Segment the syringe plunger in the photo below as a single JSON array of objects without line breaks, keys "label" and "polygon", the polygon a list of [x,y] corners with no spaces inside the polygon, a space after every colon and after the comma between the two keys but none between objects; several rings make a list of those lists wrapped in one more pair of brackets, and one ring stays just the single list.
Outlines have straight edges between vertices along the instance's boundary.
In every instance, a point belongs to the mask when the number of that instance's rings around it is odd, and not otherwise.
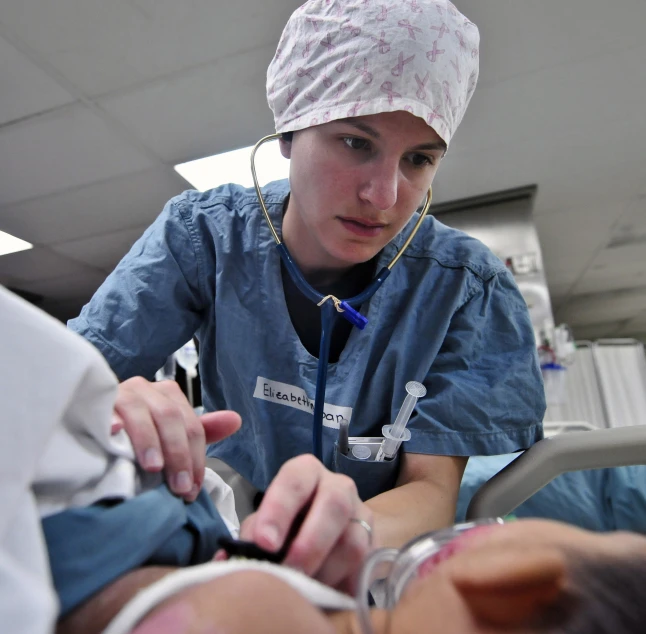
[{"label": "syringe plunger", "polygon": [[378,459],[384,458],[391,459],[397,452],[401,443],[410,439],[412,433],[406,427],[416,403],[418,399],[426,394],[426,388],[420,383],[416,381],[411,381],[406,384],[407,395],[393,425],[387,425],[383,426],[382,431],[384,438],[379,453]]}]

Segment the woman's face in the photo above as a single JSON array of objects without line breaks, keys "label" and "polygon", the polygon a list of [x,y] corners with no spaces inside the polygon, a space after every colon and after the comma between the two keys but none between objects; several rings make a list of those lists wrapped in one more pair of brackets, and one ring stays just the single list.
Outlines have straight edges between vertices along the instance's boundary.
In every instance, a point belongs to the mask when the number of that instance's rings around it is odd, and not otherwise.
[{"label": "woman's face", "polygon": [[281,142],[282,153],[290,160],[290,198],[283,224],[283,238],[291,253],[305,273],[328,269],[344,269],[372,258],[401,231],[423,199],[432,182],[445,150],[445,143],[422,119],[404,111],[357,117],[335,121],[296,132],[291,143]]}]

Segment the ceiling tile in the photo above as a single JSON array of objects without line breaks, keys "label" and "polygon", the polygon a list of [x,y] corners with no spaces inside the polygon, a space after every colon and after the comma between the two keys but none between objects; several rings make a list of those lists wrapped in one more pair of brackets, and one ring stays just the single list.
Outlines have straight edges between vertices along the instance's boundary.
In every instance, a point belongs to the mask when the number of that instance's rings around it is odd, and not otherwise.
[{"label": "ceiling tile", "polygon": [[152,83],[138,90],[100,101],[100,105],[167,162],[178,163],[255,143],[260,137],[273,132],[274,128],[265,93],[266,69],[273,53],[274,45],[233,56],[220,62],[171,79]]},{"label": "ceiling tile", "polygon": [[646,5],[640,0],[618,0],[609,5],[607,0],[591,0],[563,2],[519,3],[506,0],[457,0],[456,4],[481,30],[481,84],[498,83],[521,74],[534,73],[538,70],[598,57],[643,44],[643,26],[646,21]]},{"label": "ceiling tile", "polygon": [[33,249],[6,255],[0,257],[0,283],[8,286],[19,285],[23,282],[41,281],[80,273],[86,266],[55,253],[46,247],[37,247]]},{"label": "ceiling tile", "polygon": [[120,137],[100,118],[83,106],[77,105],[0,129],[0,206],[61,191],[114,176],[144,169],[152,166],[151,160]]},{"label": "ceiling tile", "polygon": [[571,282],[551,282],[548,278],[548,288],[552,304],[556,303],[565,296],[566,296],[571,286]]},{"label": "ceiling tile", "polygon": [[592,153],[575,149],[562,151],[553,151],[545,159],[550,163],[550,167],[538,167],[536,178],[539,184],[534,211],[535,215],[558,213],[574,208],[582,211],[592,209],[597,213],[614,213],[618,210],[625,212],[636,194],[643,185],[646,172],[646,160],[630,162],[608,161],[603,157],[603,153]]},{"label": "ceiling tile", "polygon": [[573,295],[580,295],[596,293],[601,293],[609,291],[642,287],[646,286],[646,265],[641,264],[640,269],[627,270],[612,272],[600,272],[591,267],[576,284],[572,291]]},{"label": "ceiling tile", "polygon": [[[561,213],[577,209],[582,213],[593,209],[593,213],[617,215],[624,212],[644,183],[646,164],[643,154],[639,159],[621,163],[609,161],[602,152],[567,146],[555,147],[554,142],[539,133],[532,140],[515,143],[503,148],[494,146],[486,150],[470,151],[457,154],[453,152],[453,144],[442,161],[433,184],[435,202],[444,202],[470,196],[534,184],[538,185],[534,211],[535,217],[548,213]],[[633,137],[646,144],[646,134],[632,130]],[[599,147],[603,147],[605,140],[599,140]],[[644,97],[646,101],[646,85]]]},{"label": "ceiling tile", "polygon": [[37,0],[2,0],[2,21],[22,41],[89,97],[104,94],[242,51],[277,42],[284,24],[291,12],[301,4],[300,0],[291,0],[216,2],[209,0],[116,0],[108,3],[103,0],[59,0],[52,2]]},{"label": "ceiling tile", "polygon": [[646,333],[646,309],[638,314],[625,324],[624,331],[641,332]]},{"label": "ceiling tile", "polygon": [[603,250],[595,260],[592,265],[599,268],[614,268],[633,267],[646,269],[646,242],[638,244],[632,244],[620,247],[609,247]]},{"label": "ceiling tile", "polygon": [[646,245],[646,194],[642,194],[637,197],[635,201],[631,204],[630,209],[622,217],[619,223],[613,229],[608,245],[612,249],[619,247],[634,245],[639,244]]},{"label": "ceiling tile", "polygon": [[59,254],[85,263],[107,271],[111,271],[135,242],[143,233],[146,227],[139,227],[104,235],[51,245],[52,250]]},{"label": "ceiling tile", "polygon": [[20,119],[73,102],[74,98],[44,72],[18,51],[5,39],[0,36],[0,113],[0,126],[14,120]]},{"label": "ceiling tile", "polygon": [[631,319],[642,312],[646,303],[646,286],[641,288],[578,296],[570,298],[568,302],[557,310],[560,319],[573,325],[594,324],[615,321],[622,321]]},{"label": "ceiling tile", "polygon": [[[611,338],[620,336],[624,325],[624,321],[614,321],[606,323],[583,325],[574,325],[572,328],[575,339],[579,341],[586,340],[595,340],[605,338]],[[561,323],[562,319],[558,321]]]},{"label": "ceiling tile", "polygon": [[620,210],[610,213],[605,209],[588,209],[584,210],[572,210],[561,213],[555,213],[533,216],[541,245],[546,273],[551,284],[559,284],[569,281],[574,282],[585,270],[595,252],[605,245],[609,230]]},{"label": "ceiling tile", "polygon": [[633,244],[621,247],[608,248],[607,247],[600,251],[591,263],[590,268],[588,272],[592,275],[606,276],[613,277],[625,272],[629,275],[635,274],[641,272],[646,272],[646,242],[639,244]]},{"label": "ceiling tile", "polygon": [[[634,143],[635,129],[643,126],[642,101],[646,84],[646,46],[642,46],[588,58],[584,60],[535,72],[525,72],[499,84],[479,86],[450,151],[456,153],[528,143],[532,146],[538,142],[550,145],[555,154],[573,146],[581,150],[604,147],[603,157],[608,161],[643,160],[643,149]],[[617,114],[617,102],[613,95],[621,95],[621,115]]]},{"label": "ceiling tile", "polygon": [[139,227],[151,223],[161,211],[168,200],[190,186],[171,167],[161,166],[153,169],[126,175],[50,196],[0,209],[0,229],[32,243],[45,244],[64,242],[92,236],[105,234],[132,227]]}]

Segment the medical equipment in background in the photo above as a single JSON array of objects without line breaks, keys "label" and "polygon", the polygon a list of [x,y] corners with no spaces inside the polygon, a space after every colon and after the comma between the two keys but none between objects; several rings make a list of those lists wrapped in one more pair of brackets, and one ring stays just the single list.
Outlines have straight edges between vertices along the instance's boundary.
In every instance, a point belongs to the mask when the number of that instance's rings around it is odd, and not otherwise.
[{"label": "medical equipment in background", "polygon": [[620,427],[646,424],[646,359],[643,343],[633,339],[599,339],[592,346],[592,353],[599,382],[599,387],[606,414],[609,427]]},{"label": "medical equipment in background", "polygon": [[385,581],[385,604],[378,607],[389,610],[393,609],[404,593],[409,584],[424,571],[424,566],[432,565],[434,557],[442,558],[447,551],[451,552],[451,542],[473,530],[482,527],[505,524],[501,518],[493,518],[464,523],[425,534],[413,539],[400,549],[390,548],[383,548],[373,551],[368,557],[362,568],[358,582],[356,600],[358,618],[363,634],[374,634],[370,618],[369,591],[376,578],[375,573],[386,564],[390,564],[390,569]]},{"label": "medical equipment in background", "polygon": [[166,360],[163,366],[156,372],[155,377],[156,381],[170,380],[175,381],[176,379],[176,361],[175,352],[166,359]]},{"label": "medical equipment in background", "polygon": [[199,360],[199,356],[193,338],[178,350],[167,358],[163,366],[155,373],[155,381],[171,380],[176,381],[176,366],[178,365],[183,368],[186,374],[186,380],[187,398],[192,407],[194,407],[193,385],[193,381],[197,376],[197,368]]},{"label": "medical equipment in background", "polygon": [[175,354],[178,365],[184,369],[186,373],[187,398],[192,408],[194,407],[193,386],[193,381],[197,376],[197,368],[199,359],[194,340],[191,338],[188,342],[181,347]]},{"label": "medical equipment in background", "polygon": [[[387,278],[391,270],[410,244],[427,214],[432,200],[432,190],[429,188],[423,208],[417,221],[410,234],[389,264],[381,270],[364,291],[355,297],[343,300],[330,295],[324,296],[313,288],[305,279],[274,227],[264,202],[255,167],[255,154],[265,142],[281,139],[282,134],[271,134],[260,139],[253,148],[250,159],[252,176],[259,203],[274,239],[281,259],[289,275],[301,293],[321,308],[321,333],[313,418],[313,455],[322,460],[323,420],[329,353],[332,332],[337,318],[341,316],[363,331],[369,320],[354,308],[366,302],[376,293]],[[358,450],[366,458],[370,458],[364,450]]]},{"label": "medical equipment in background", "polygon": [[549,403],[544,421],[586,421],[598,428],[616,427],[646,424],[646,357],[643,343],[633,339],[602,339],[597,341],[576,341],[576,348],[574,354],[574,363],[567,364],[566,381],[567,399],[562,403],[554,405]]},{"label": "medical equipment in background", "polygon": [[416,403],[419,398],[423,397],[426,393],[426,388],[420,383],[415,381],[411,381],[406,384],[407,395],[401,408],[393,425],[384,425],[382,429],[384,439],[374,461],[381,461],[394,458],[402,442],[408,441],[411,436],[411,432],[406,427]]},{"label": "medical equipment in background", "polygon": [[522,187],[436,204],[433,214],[436,219],[449,226],[460,230],[484,243],[502,262],[513,276],[526,303],[537,342],[543,342],[546,338],[552,341],[554,321],[550,295],[545,274],[540,240],[533,217],[533,209],[537,192],[536,185]]},{"label": "medical equipment in background", "polygon": [[540,364],[544,385],[546,401],[548,406],[556,406],[564,404],[567,400],[567,378],[569,367],[573,365],[575,361],[576,346],[570,329],[565,323],[549,329],[547,327],[541,332],[543,339],[538,348]]}]

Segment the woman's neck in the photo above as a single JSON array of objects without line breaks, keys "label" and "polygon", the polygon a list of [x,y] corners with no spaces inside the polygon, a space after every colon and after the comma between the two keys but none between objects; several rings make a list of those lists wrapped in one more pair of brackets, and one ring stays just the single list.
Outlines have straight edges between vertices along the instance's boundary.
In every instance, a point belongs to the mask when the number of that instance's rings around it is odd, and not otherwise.
[{"label": "woman's neck", "polygon": [[354,266],[339,262],[338,263],[330,262],[322,263],[325,255],[324,250],[318,245],[312,243],[312,239],[308,240],[301,237],[308,234],[300,221],[295,210],[289,208],[294,203],[288,195],[283,207],[282,230],[282,239],[290,254],[308,283],[315,287],[333,284],[344,276]]}]

